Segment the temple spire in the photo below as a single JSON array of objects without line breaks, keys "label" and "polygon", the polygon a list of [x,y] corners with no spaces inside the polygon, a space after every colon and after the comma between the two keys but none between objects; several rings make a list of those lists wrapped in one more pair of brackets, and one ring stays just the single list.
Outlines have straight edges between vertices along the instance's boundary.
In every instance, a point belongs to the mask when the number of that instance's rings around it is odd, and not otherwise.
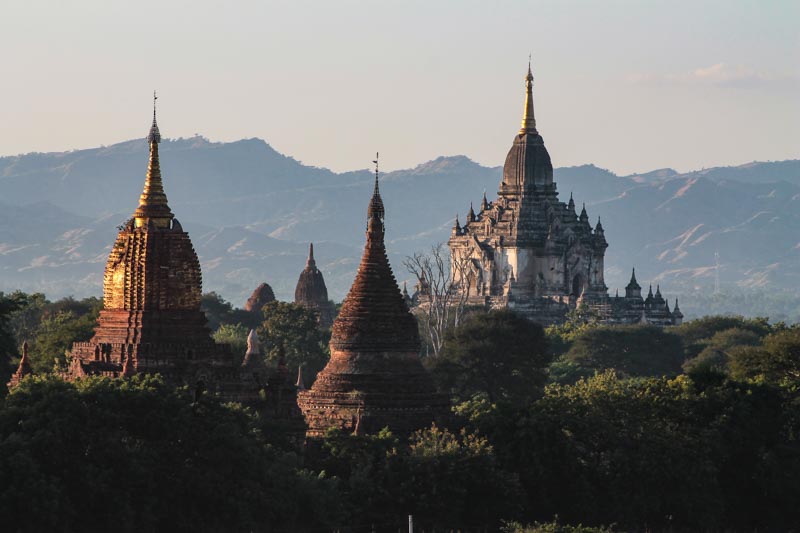
[{"label": "temple spire", "polygon": [[316,266],[314,255],[313,243],[310,243],[309,248],[309,254],[306,267],[309,268],[315,268]]},{"label": "temple spire", "polygon": [[168,205],[162,181],[158,148],[161,138],[156,117],[156,104],[157,96],[154,90],[153,103],[153,121],[147,138],[150,148],[150,155],[147,173],[143,191],[140,197],[139,205],[134,214],[137,227],[142,227],[147,225],[150,220],[157,227],[169,227],[173,215]]},{"label": "temple spire", "polygon": [[376,153],[376,160],[372,160],[375,165],[375,181],[373,194],[368,209],[368,231],[369,233],[373,218],[377,218],[377,223],[379,224],[381,235],[383,232],[383,224],[385,213],[384,206],[380,195],[379,186],[379,153]]},{"label": "temple spire", "polygon": [[528,71],[525,78],[526,82],[526,93],[524,113],[519,134],[532,134],[537,135],[536,122],[534,112],[533,97],[532,93],[533,77],[531,69],[530,56],[529,57]]}]

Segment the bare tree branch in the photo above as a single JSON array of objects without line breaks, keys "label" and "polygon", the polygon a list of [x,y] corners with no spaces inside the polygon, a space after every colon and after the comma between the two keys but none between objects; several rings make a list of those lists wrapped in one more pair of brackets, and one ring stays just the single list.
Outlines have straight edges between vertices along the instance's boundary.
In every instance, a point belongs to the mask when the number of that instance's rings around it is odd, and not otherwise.
[{"label": "bare tree branch", "polygon": [[429,254],[418,252],[406,258],[403,263],[407,270],[418,279],[418,300],[419,312],[433,348],[434,356],[438,356],[443,346],[446,333],[449,328],[458,326],[466,305],[472,281],[469,258],[452,257],[449,248],[440,243],[432,246]]}]

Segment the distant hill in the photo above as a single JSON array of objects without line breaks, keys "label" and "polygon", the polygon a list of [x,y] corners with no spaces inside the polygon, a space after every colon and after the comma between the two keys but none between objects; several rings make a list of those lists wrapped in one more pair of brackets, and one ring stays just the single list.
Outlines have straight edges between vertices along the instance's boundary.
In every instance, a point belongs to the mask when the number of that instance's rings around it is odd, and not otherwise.
[{"label": "distant hill", "polygon": [[[800,295],[800,160],[711,168],[683,174],[668,168],[622,177],[591,165],[556,169],[555,178],[563,201],[572,193],[578,206],[585,202],[593,223],[600,215],[610,244],[606,257],[606,276],[611,292],[626,285],[631,266],[636,265],[640,283],[660,283],[665,295],[711,293],[715,282],[715,252],[719,252],[719,277],[723,290],[756,294]],[[310,241],[314,241],[316,254],[334,299],[342,299],[354,276],[364,239],[366,205],[371,192],[373,175],[367,170],[339,173],[304,165],[256,138],[220,144],[199,137],[162,142],[160,151],[166,190],[173,211],[190,233],[203,265],[205,290],[214,290],[241,306],[249,292],[263,280],[271,284],[279,298],[290,299]],[[0,158],[0,290],[41,290],[51,296],[100,294],[103,267],[118,226],[127,219],[136,206],[147,164],[147,144],[140,139],[105,147],[61,153],[35,154]],[[399,279],[411,279],[401,266],[402,257],[447,239],[456,213],[465,214],[471,201],[478,204],[485,189],[489,198],[495,197],[503,169],[483,167],[463,156],[442,157],[409,169],[383,175],[381,187],[387,211],[387,238],[391,259]],[[690,297],[681,302],[684,311],[694,312]]]}]

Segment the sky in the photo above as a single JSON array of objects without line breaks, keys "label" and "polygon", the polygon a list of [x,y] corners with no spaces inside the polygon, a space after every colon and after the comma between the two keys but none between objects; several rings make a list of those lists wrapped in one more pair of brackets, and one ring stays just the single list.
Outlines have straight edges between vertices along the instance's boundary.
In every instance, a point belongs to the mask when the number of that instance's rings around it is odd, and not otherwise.
[{"label": "sky", "polygon": [[556,167],[591,163],[623,175],[667,167],[682,171],[748,162],[800,158],[800,2],[795,0],[543,1],[289,1],[241,0],[233,1],[3,0],[0,28],[1,69],[0,90],[0,155],[90,148],[145,136],[149,127],[153,90],[157,88],[161,134],[171,138],[201,135],[215,142],[257,137],[306,164],[342,171],[367,168],[378,150],[385,170],[409,168],[443,155],[465,155],[486,166],[501,166],[520,123],[528,56],[532,54],[537,125]]}]

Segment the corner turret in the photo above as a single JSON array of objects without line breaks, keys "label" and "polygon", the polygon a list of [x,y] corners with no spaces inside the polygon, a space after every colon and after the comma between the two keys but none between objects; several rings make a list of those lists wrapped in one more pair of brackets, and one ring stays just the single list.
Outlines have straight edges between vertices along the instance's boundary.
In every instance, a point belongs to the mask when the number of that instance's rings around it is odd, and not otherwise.
[{"label": "corner turret", "polygon": [[631,278],[629,283],[626,287],[626,298],[641,298],[641,287],[638,283],[636,279],[635,272],[635,268],[633,268]]}]

